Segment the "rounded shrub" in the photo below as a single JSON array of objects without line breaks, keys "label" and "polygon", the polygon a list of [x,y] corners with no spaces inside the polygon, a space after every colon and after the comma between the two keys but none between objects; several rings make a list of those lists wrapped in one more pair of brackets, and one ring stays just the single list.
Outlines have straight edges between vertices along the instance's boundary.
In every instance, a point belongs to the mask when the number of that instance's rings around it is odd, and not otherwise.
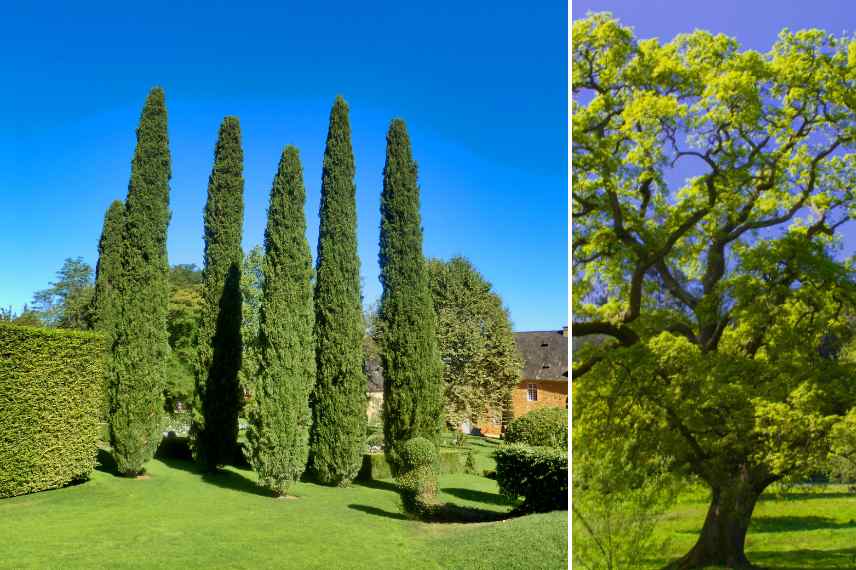
[{"label": "rounded shrub", "polygon": [[563,408],[544,407],[534,410],[512,421],[506,431],[505,438],[508,443],[520,443],[532,446],[542,446],[568,449],[568,411]]},{"label": "rounded shrub", "polygon": [[435,447],[432,442],[425,438],[417,437],[409,440],[402,446],[401,454],[402,464],[405,471],[419,467],[433,465],[437,460],[437,452]]}]

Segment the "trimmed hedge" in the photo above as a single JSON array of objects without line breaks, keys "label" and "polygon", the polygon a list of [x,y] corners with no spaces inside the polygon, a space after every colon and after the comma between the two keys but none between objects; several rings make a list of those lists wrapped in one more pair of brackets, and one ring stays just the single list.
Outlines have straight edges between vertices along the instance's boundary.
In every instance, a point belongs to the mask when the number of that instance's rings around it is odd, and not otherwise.
[{"label": "trimmed hedge", "polygon": [[542,407],[534,410],[512,421],[507,428],[505,439],[508,443],[519,443],[534,446],[544,446],[568,449],[568,410],[563,408],[549,407]]},{"label": "trimmed hedge", "polygon": [[543,512],[555,510],[566,510],[568,502],[568,455],[565,450],[548,447],[533,447],[522,444],[507,444],[499,447],[494,453],[497,462],[496,477],[501,493],[515,500],[522,496],[524,500],[519,510],[526,512]]},{"label": "trimmed hedge", "polygon": [[434,466],[438,464],[438,455],[435,447],[431,441],[421,437],[409,439],[401,447],[401,470],[396,479],[405,511],[418,515],[427,514],[435,504],[438,489],[437,474]]},{"label": "trimmed hedge", "polygon": [[0,417],[0,497],[20,495],[63,486],[71,482],[87,478],[96,465],[97,444],[104,405],[104,364],[105,340],[101,335],[84,332],[0,324]]},{"label": "trimmed hedge", "polygon": [[[437,464],[436,469],[439,474],[470,473],[475,472],[472,452],[468,450],[447,449],[439,448],[437,455]],[[363,463],[356,479],[362,481],[388,479],[393,477],[392,470],[383,453],[366,453],[363,457]]]}]

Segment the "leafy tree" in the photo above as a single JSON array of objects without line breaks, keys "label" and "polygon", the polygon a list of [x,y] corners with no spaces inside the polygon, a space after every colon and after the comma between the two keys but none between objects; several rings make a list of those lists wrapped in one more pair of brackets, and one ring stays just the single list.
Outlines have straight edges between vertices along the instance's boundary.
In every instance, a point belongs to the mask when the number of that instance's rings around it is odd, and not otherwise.
[{"label": "leafy tree", "polygon": [[357,250],[356,209],[354,175],[355,171],[347,104],[342,97],[337,97],[331,112],[323,164],[315,291],[315,324],[317,379],[312,399],[313,421],[311,436],[311,466],[318,479],[326,484],[347,485],[353,480],[361,466],[366,426],[366,381],[362,348],[364,333],[360,280],[360,264]]},{"label": "leafy tree", "polygon": [[126,202],[122,246],[122,275],[117,288],[120,308],[108,366],[109,418],[111,444],[119,472],[131,476],[141,473],[146,462],[151,459],[160,440],[160,423],[163,404],[163,389],[169,352],[167,328],[167,315],[169,295],[166,242],[169,219],[169,183],[171,172],[167,127],[167,116],[163,90],[155,87],[148,95],[141,115]]},{"label": "leafy tree", "polygon": [[166,384],[164,388],[165,410],[170,412],[191,403],[195,392],[195,372],[199,324],[201,317],[202,301],[202,272],[193,264],[172,266],[169,273],[170,293],[167,321],[168,338],[171,352],[167,368]]},{"label": "leafy tree", "polygon": [[112,338],[118,317],[119,303],[117,288],[121,278],[122,264],[122,234],[124,226],[125,209],[123,202],[117,200],[112,202],[105,215],[101,236],[99,242],[99,255],[96,270],[95,290],[93,299],[95,328]]},{"label": "leafy tree", "polygon": [[508,314],[500,298],[468,259],[456,257],[446,262],[435,259],[427,261],[428,280],[437,323],[437,337],[441,358],[444,364],[443,375],[445,390],[445,421],[455,429],[466,419],[478,424],[488,412],[502,411],[507,393],[519,382],[522,363],[516,347]]},{"label": "leafy tree", "polygon": [[421,437],[437,443],[443,416],[442,385],[442,365],[437,344],[435,318],[423,254],[416,164],[412,157],[409,138],[403,121],[395,118],[388,129],[383,189],[381,200],[380,263],[383,289],[380,307],[381,334],[380,350],[384,376],[384,431],[386,456],[394,470],[400,466],[400,447],[409,439]]},{"label": "leafy tree", "polygon": [[255,383],[261,364],[261,352],[259,336],[259,318],[263,295],[264,271],[263,273],[264,251],[261,246],[256,245],[245,255],[241,272],[242,318],[241,334],[242,338],[242,367],[239,373],[239,381],[245,396],[251,398],[255,391]]},{"label": "leafy tree", "polygon": [[695,475],[711,488],[711,503],[696,545],[674,566],[691,569],[708,565],[749,566],[743,545],[755,503],[765,488],[777,480],[802,476],[826,461],[831,427],[853,404],[852,364],[824,347],[830,335],[845,338],[850,327],[844,317],[854,304],[853,265],[836,259],[837,235],[852,211],[856,161],[854,153],[854,43],[816,30],[781,33],[771,52],[741,51],[734,39],[698,31],[663,42],[637,39],[608,14],[595,14],[573,24],[573,89],[574,337],[597,336],[575,355],[574,424],[585,425],[589,435],[580,442],[632,440],[642,452],[674,458],[673,471]]},{"label": "leafy tree", "polygon": [[93,272],[91,266],[84,262],[82,257],[66,258],[63,265],[57,273],[57,280],[51,283],[49,288],[34,293],[33,302],[34,310],[46,326],[54,326],[62,328],[91,329],[95,317],[92,313],[93,279]]},{"label": "leafy tree", "polygon": [[250,410],[247,434],[250,461],[259,476],[259,484],[278,496],[286,494],[291,484],[299,479],[307,464],[311,418],[309,399],[315,379],[315,355],[313,337],[314,316],[311,279],[312,275],[311,253],[306,237],[306,224],[304,212],[305,196],[302,169],[297,148],[289,145],[283,152],[271,192],[265,240],[263,295],[259,319],[259,341],[261,352],[261,366]]},{"label": "leafy tree", "polygon": [[243,157],[239,120],[235,117],[225,117],[221,125],[215,150],[214,165],[209,181],[204,220],[205,250],[203,277],[203,302],[198,343],[198,364],[191,434],[196,460],[211,472],[232,459],[237,446],[238,414],[244,398],[237,379],[241,365],[241,306],[240,271],[243,260],[241,245],[243,217]]}]

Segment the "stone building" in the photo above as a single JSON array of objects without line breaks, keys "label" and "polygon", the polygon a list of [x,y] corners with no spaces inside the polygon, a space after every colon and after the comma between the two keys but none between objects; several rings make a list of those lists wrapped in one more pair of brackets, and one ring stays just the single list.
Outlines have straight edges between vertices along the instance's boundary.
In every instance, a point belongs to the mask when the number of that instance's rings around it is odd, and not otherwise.
[{"label": "stone building", "polygon": [[[568,407],[569,360],[568,355],[568,326],[561,330],[516,332],[514,335],[518,350],[523,360],[523,367],[520,381],[512,392],[511,418],[516,418],[534,409],[542,407]],[[501,434],[501,415],[494,412],[480,428],[481,434],[497,437]]]}]

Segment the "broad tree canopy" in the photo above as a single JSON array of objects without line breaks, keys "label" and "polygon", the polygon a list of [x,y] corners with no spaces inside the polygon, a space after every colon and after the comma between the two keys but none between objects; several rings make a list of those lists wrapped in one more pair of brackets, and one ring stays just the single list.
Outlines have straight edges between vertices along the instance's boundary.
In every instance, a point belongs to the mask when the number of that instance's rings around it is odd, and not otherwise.
[{"label": "broad tree canopy", "polygon": [[573,24],[573,189],[574,337],[601,335],[574,356],[575,410],[583,445],[595,445],[608,432],[630,438],[641,456],[652,451],[672,457],[676,465],[710,484],[714,500],[699,543],[683,562],[686,567],[714,561],[743,564],[743,540],[756,496],[775,479],[809,472],[827,455],[830,426],[855,402],[851,365],[838,355],[849,334],[854,295],[853,264],[842,249],[841,232],[853,213],[856,176],[856,42],[817,30],[783,31],[769,53],[741,50],[734,39],[701,31],[680,35],[668,42],[637,38],[608,14],[594,14]]}]

